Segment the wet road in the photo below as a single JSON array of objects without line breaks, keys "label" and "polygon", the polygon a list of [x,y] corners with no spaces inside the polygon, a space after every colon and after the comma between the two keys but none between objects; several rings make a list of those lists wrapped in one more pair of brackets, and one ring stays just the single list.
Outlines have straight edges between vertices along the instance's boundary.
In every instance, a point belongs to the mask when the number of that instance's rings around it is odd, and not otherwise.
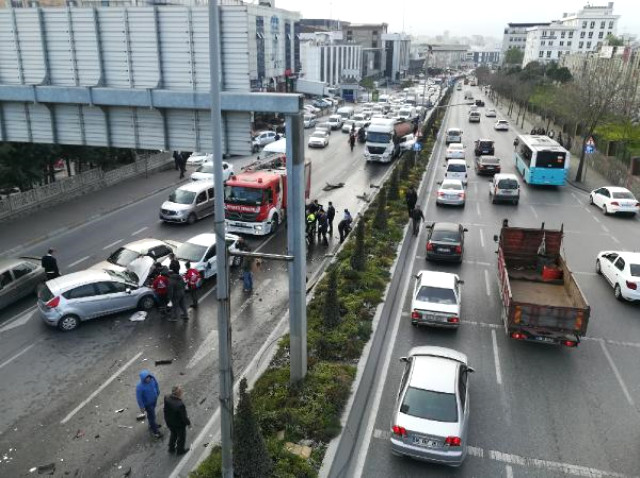
[{"label": "wet road", "polygon": [[[185,390],[185,399],[194,428],[188,432],[188,443],[201,431],[217,407],[218,374],[217,361],[217,305],[213,284],[207,284],[202,291],[198,311],[190,310],[189,322],[166,323],[153,310],[144,322],[129,322],[131,312],[86,322],[77,330],[66,334],[45,326],[35,311],[33,298],[23,300],[0,312],[0,400],[4,405],[0,420],[0,477],[28,476],[32,467],[55,463],[57,476],[123,476],[131,468],[131,476],[168,477],[179,459],[169,455],[164,444],[150,437],[144,423],[136,422],[135,388],[141,368],[149,368],[157,377],[163,394],[169,392],[172,385],[182,383]],[[145,237],[183,241],[202,232],[212,231],[212,221],[205,219],[191,226],[168,225],[158,221],[158,209],[168,192],[161,192],[46,243],[59,250],[58,263],[65,265],[63,273],[81,270],[102,260],[122,244]],[[312,275],[337,245],[337,223],[344,207],[355,214],[366,204],[355,196],[373,191],[369,184],[378,184],[388,170],[387,166],[365,164],[362,154],[363,145],[358,144],[353,152],[349,151],[346,134],[334,131],[325,150],[306,150],[312,164],[312,196],[325,205],[332,200],[338,212],[333,236],[328,245],[316,244],[308,252],[308,275]],[[286,266],[282,263],[264,262],[254,279],[254,294],[248,295],[242,291],[239,270],[232,271],[231,301],[234,369],[237,376],[244,370],[269,337],[287,309],[288,287]],[[285,253],[287,231],[281,227],[275,236],[250,240],[251,245],[264,253]],[[324,193],[321,188],[327,183],[345,182],[343,188]],[[230,159],[237,170],[252,158]],[[199,448],[186,457],[195,460],[205,448]],[[39,244],[24,252],[35,254],[44,246]],[[172,360],[170,365],[155,365],[156,360]]]},{"label": "wet road", "polygon": [[[616,302],[611,288],[594,270],[595,256],[601,249],[637,250],[639,219],[604,216],[588,203],[588,194],[570,187],[551,189],[524,186],[519,206],[491,204],[488,193],[489,181],[471,172],[465,209],[436,207],[434,182],[443,178],[444,151],[441,145],[436,155],[429,190],[422,199],[427,220],[461,222],[468,228],[463,265],[425,263],[425,231],[411,246],[405,277],[389,296],[398,295],[398,308],[380,322],[389,324],[376,374],[381,377],[367,393],[369,400],[363,408],[368,411],[358,429],[350,432],[359,437],[352,460],[334,467],[332,476],[377,478],[398,477],[479,477],[536,478],[574,476],[637,477],[640,469],[640,455],[637,451],[640,440],[640,368],[640,305]],[[537,227],[544,221],[549,228],[565,227],[564,249],[570,266],[592,309],[588,335],[576,350],[517,342],[506,337],[501,325],[493,234],[498,234],[502,219],[509,218],[511,225]],[[439,345],[465,352],[476,371],[470,378],[470,404],[469,455],[461,468],[454,469],[390,455],[390,422],[402,371],[398,358],[406,355],[412,346]],[[458,331],[417,328],[410,326],[410,292],[414,282],[407,278],[423,269],[456,272],[464,281],[463,292],[462,325]],[[473,165],[473,141],[479,137],[494,138],[504,172],[513,172],[513,132],[493,132],[494,119],[483,116],[479,125],[466,122],[467,107],[451,107],[441,131],[456,126],[463,128],[468,164]],[[454,92],[452,103],[462,103],[462,92]]]}]

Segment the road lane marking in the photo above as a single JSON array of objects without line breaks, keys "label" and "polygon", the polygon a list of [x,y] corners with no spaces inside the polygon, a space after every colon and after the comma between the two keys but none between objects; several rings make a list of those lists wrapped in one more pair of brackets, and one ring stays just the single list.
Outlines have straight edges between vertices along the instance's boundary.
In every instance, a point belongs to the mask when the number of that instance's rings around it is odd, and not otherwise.
[{"label": "road lane marking", "polygon": [[531,204],[530,207],[530,208],[533,213],[534,217],[537,219],[539,219],[539,217],[535,209]]},{"label": "road lane marking", "polygon": [[621,388],[629,404],[635,409],[635,404],[620,373],[611,356],[603,340],[600,344],[609,364],[613,371],[615,376],[618,381]]},{"label": "road lane marking", "polygon": [[512,465],[506,465],[506,470],[505,468],[506,474],[506,478],[513,478],[513,470],[511,466]]},{"label": "road lane marking", "polygon": [[598,217],[597,218],[594,214],[593,218],[597,223],[601,223],[601,222]]},{"label": "road lane marking", "polygon": [[36,345],[37,342],[28,346],[1,364],[0,365],[0,369],[4,368],[7,364],[8,365],[15,360],[27,352]]},{"label": "road lane marking", "polygon": [[477,265],[486,267],[490,267],[491,265],[490,263],[481,261],[469,260],[463,260],[463,263],[468,264]]},{"label": "road lane marking", "polygon": [[82,258],[69,264],[68,264],[67,268],[71,268],[90,258],[92,256],[86,256]]},{"label": "road lane marking", "polygon": [[479,229],[480,241],[481,246],[484,250],[485,245],[484,242],[484,238],[482,229]]},{"label": "road lane marking", "polygon": [[605,225],[601,224],[601,228],[607,233],[610,233],[610,231]]},{"label": "road lane marking", "polygon": [[105,250],[109,249],[118,244],[124,241],[121,239],[116,241],[104,247],[103,246],[103,250]]},{"label": "road lane marking", "polygon": [[481,217],[481,213],[480,204],[479,202],[476,202],[476,208],[478,216]]},{"label": "road lane marking", "polygon": [[130,234],[133,236],[138,235],[140,233],[148,229],[148,227],[146,226]]},{"label": "road lane marking", "polygon": [[616,237],[612,235],[611,238],[615,243],[620,244],[620,242]]},{"label": "road lane marking", "polygon": [[488,270],[485,269],[484,271],[485,279],[485,283],[487,296],[491,297],[490,280],[489,274]]},{"label": "road lane marking", "polygon": [[496,332],[494,328],[491,331],[492,338],[492,342],[494,357],[494,361],[496,374],[496,378],[498,385],[502,385],[501,368],[499,357],[499,353],[498,349]]},{"label": "road lane marking", "polygon": [[83,401],[66,416],[60,423],[64,425],[78,412],[88,404],[92,400],[102,391],[108,386],[121,374],[139,358],[142,356],[142,352],[140,352],[131,359],[104,382],[86,399]]},{"label": "road lane marking", "polygon": [[17,327],[25,325],[33,316],[33,312],[36,310],[36,306],[32,306],[14,319],[4,324],[0,329],[0,334],[13,329]]}]

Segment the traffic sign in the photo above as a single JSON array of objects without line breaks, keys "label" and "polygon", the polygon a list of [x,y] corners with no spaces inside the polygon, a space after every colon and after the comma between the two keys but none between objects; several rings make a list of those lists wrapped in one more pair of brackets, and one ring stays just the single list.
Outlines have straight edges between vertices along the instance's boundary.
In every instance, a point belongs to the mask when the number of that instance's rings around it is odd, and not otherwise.
[{"label": "traffic sign", "polygon": [[418,151],[422,151],[423,148],[422,143],[418,142],[415,142],[413,146],[413,151],[420,152]]}]

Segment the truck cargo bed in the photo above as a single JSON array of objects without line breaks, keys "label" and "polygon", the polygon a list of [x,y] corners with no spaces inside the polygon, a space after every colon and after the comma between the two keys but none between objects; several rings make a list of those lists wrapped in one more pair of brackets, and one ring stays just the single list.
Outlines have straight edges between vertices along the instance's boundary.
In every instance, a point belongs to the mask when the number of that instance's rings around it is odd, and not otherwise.
[{"label": "truck cargo bed", "polygon": [[580,307],[583,305],[578,303],[567,293],[567,289],[561,284],[555,284],[510,278],[510,283],[513,300],[516,302],[557,307]]}]

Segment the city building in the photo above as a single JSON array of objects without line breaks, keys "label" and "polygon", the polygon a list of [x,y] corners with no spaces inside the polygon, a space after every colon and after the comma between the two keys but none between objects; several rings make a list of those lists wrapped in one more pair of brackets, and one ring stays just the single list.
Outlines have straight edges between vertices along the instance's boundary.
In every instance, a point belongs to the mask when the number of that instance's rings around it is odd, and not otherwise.
[{"label": "city building", "polygon": [[620,17],[619,15],[614,15],[613,10],[614,2],[610,2],[605,6],[597,6],[588,4],[577,12],[572,14],[564,13],[562,17],[558,22],[563,25],[573,27],[576,32],[572,50],[579,53],[594,51],[604,44],[604,42],[608,35],[615,35],[617,30],[617,23]]},{"label": "city building", "polygon": [[398,81],[404,78],[408,74],[410,66],[410,57],[411,41],[409,35],[402,33],[388,33],[382,35],[383,46],[385,51],[385,69],[384,76],[391,81]]},{"label": "city building", "polygon": [[490,49],[471,46],[471,50],[466,52],[466,60],[467,64],[471,64],[474,66],[494,66],[500,64],[501,58],[501,49],[497,48]]},{"label": "city building", "polygon": [[387,29],[388,25],[386,23],[376,24],[349,24],[343,23],[343,28],[344,40],[348,43],[352,43],[359,44],[362,48],[362,78],[369,78],[376,79],[384,77],[386,69],[386,58],[382,35],[387,33]]},{"label": "city building", "polygon": [[506,28],[504,30],[501,52],[503,60],[508,49],[514,48],[524,50],[525,48],[527,36],[527,30],[531,28],[548,26],[551,22],[537,22],[535,23],[508,23]]},{"label": "city building", "polygon": [[548,63],[552,61],[557,61],[564,55],[570,54],[574,49],[574,45],[576,41],[576,29],[572,26],[568,25],[564,25],[558,22],[552,22],[546,26],[538,26],[528,29],[527,34],[522,67],[526,66],[530,62]]},{"label": "city building", "polygon": [[448,68],[458,68],[466,65],[467,57],[467,53],[469,50],[469,45],[451,44],[417,44],[412,47],[414,53],[413,57],[421,59],[426,67],[443,69]]},{"label": "city building", "polygon": [[343,31],[327,32],[300,33],[300,48],[301,70],[298,77],[309,80],[322,82],[330,86],[338,86],[343,82],[356,83],[361,80],[362,57],[362,49],[360,45],[353,43],[347,43],[343,41]]}]

